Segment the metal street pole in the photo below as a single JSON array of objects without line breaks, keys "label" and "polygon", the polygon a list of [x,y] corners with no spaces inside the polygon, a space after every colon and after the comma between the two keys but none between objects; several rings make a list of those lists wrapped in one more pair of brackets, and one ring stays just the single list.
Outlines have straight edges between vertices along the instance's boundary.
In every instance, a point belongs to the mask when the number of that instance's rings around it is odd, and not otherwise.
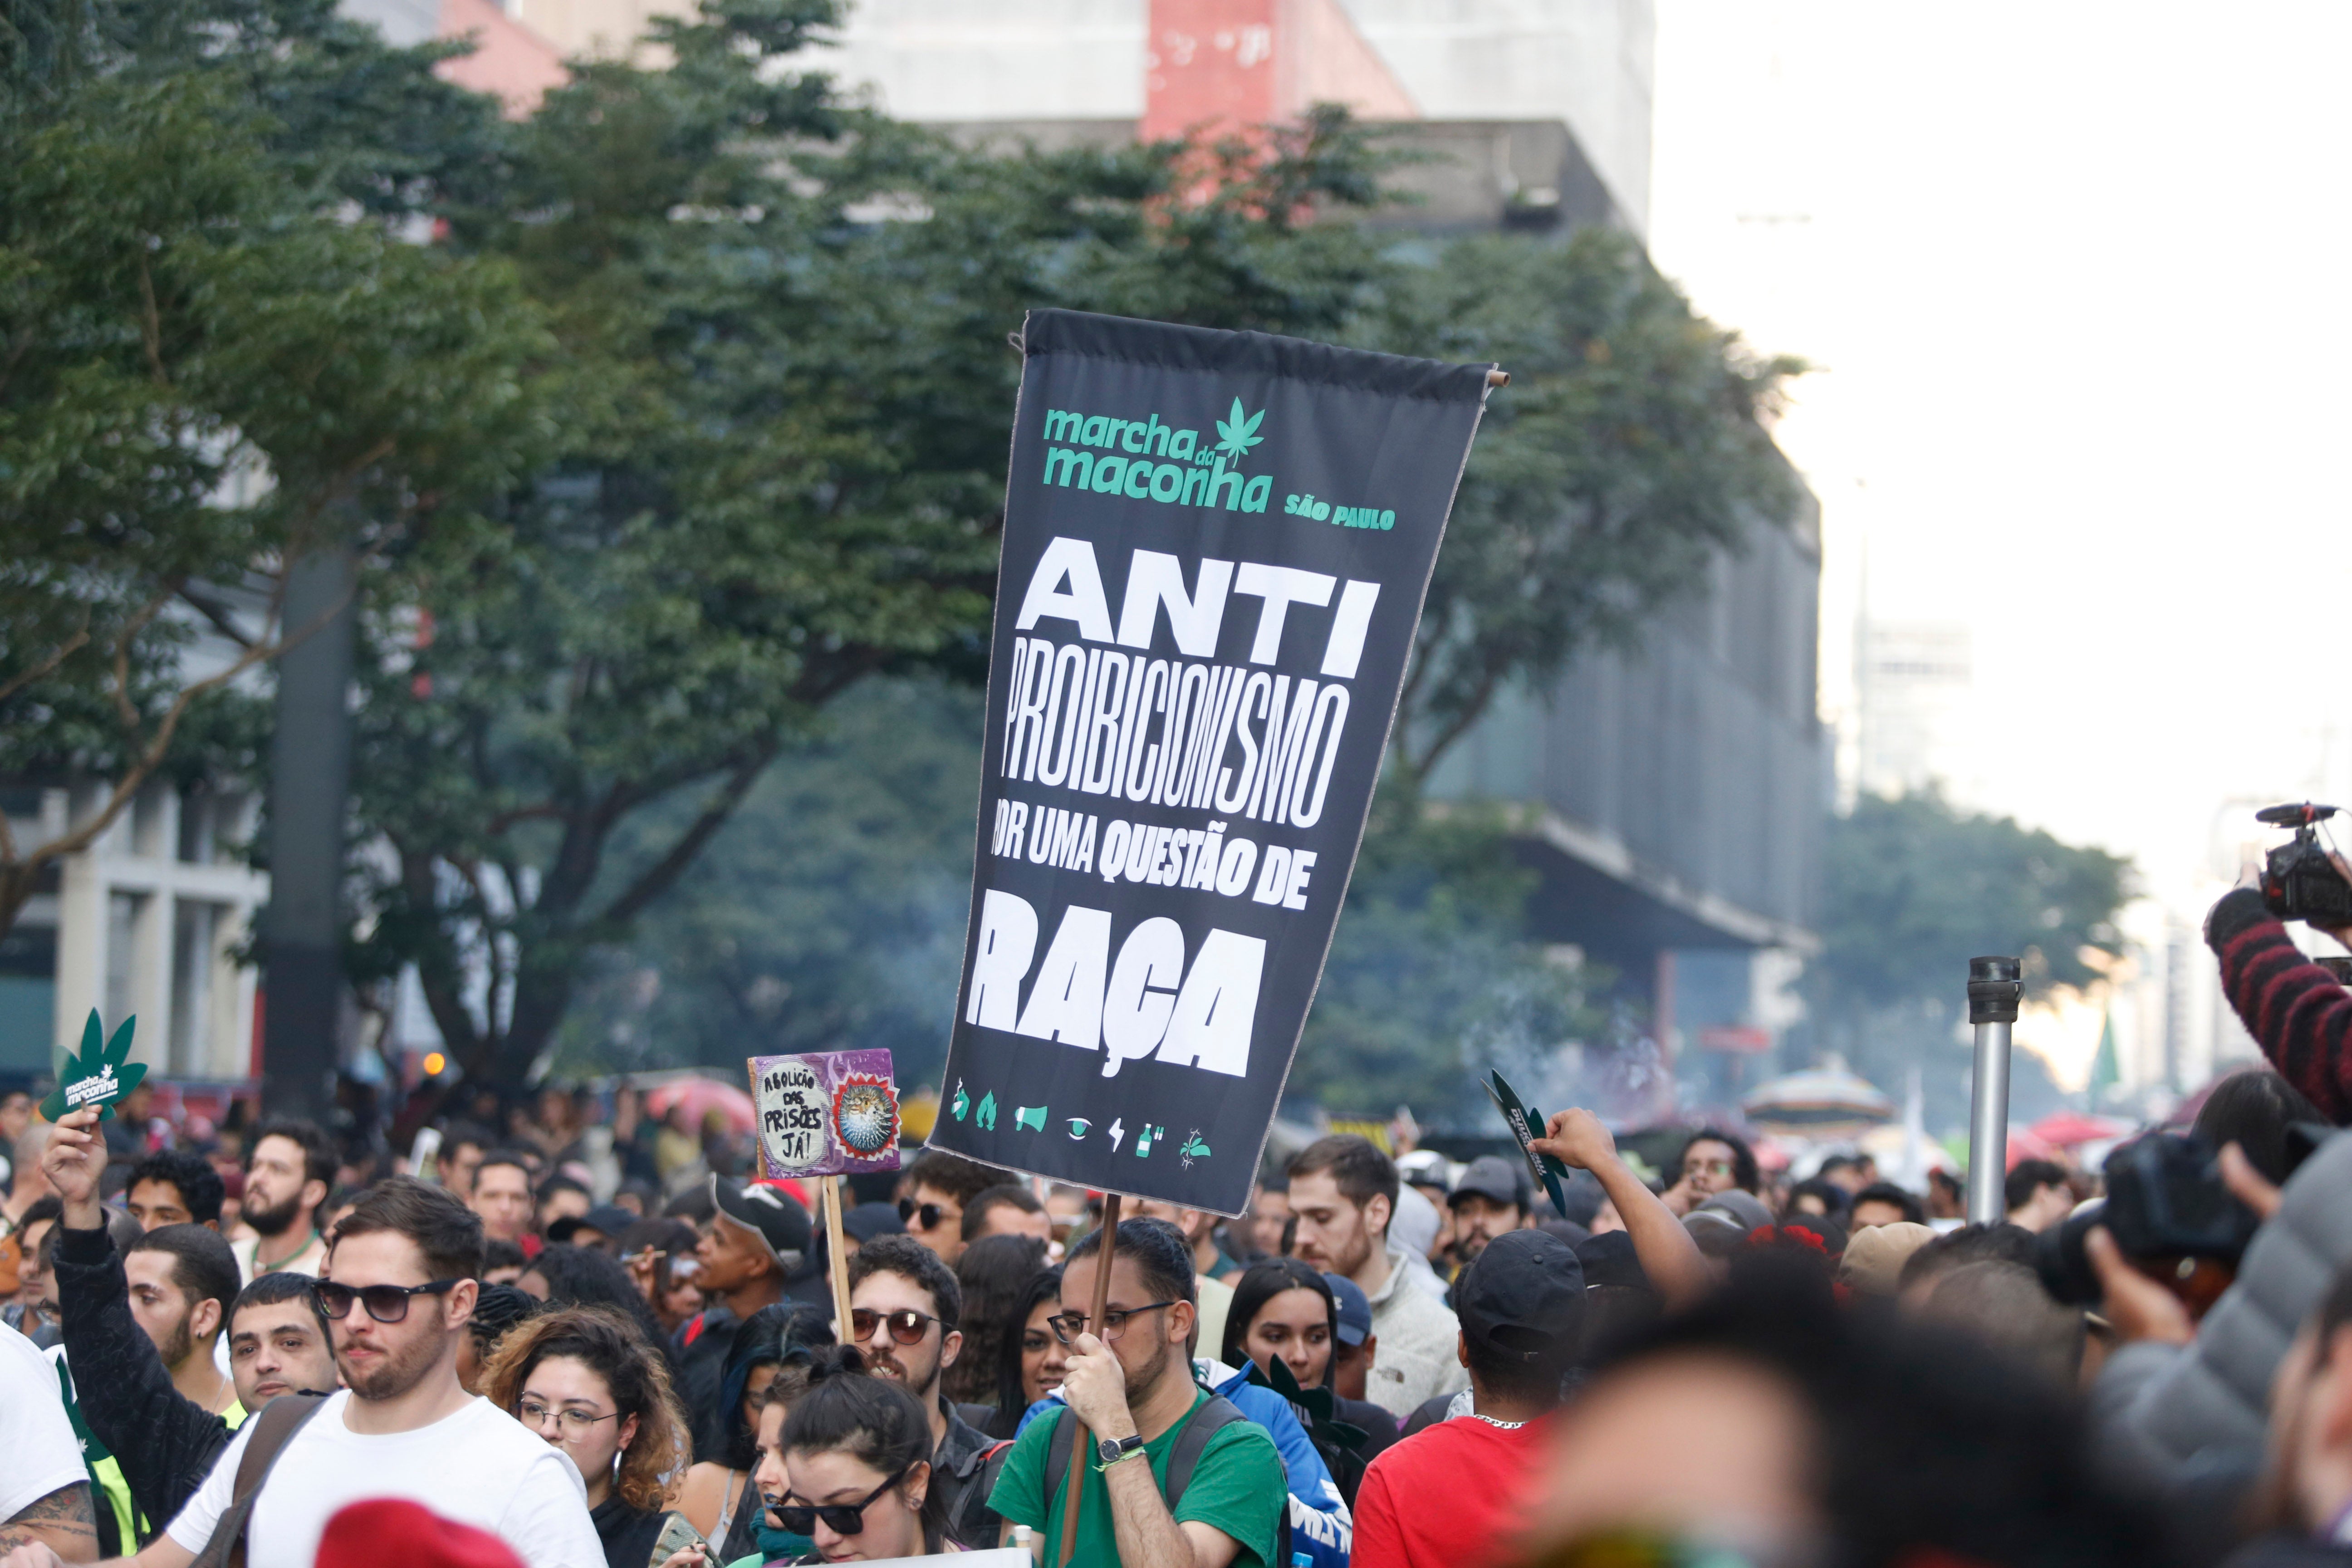
[{"label": "metal street pole", "polygon": [[280,656],[269,796],[271,894],[262,934],[265,988],[262,1060],[264,1110],[331,1124],[343,993],[341,892],[352,729],[348,695],[353,669],[355,557],[348,545],[326,545],[306,553],[289,565],[282,624],[296,635],[316,626]]},{"label": "metal street pole", "polygon": [[2006,1136],[2012,1030],[2022,993],[2021,960],[2013,957],[1979,957],[1969,960],[1968,991],[1970,1021],[1975,1033],[1967,1216],[1969,1223],[2000,1224],[2005,1219]]}]

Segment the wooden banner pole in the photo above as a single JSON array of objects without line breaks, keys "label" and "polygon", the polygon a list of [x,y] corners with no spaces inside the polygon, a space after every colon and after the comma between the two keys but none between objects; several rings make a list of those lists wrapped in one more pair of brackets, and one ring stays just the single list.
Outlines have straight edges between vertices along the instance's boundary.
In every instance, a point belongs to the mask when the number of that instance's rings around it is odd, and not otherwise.
[{"label": "wooden banner pole", "polygon": [[836,1315],[835,1331],[839,1343],[852,1343],[851,1313],[843,1213],[842,1179],[838,1174],[824,1177],[824,1210],[831,1289]]},{"label": "wooden banner pole", "polygon": [[[1081,1479],[1093,1460],[1093,1441],[1089,1430],[1073,1408],[1069,1417],[1078,1424],[1075,1426],[1068,1480],[1070,1490],[1066,1504],[1059,1563],[1066,1566],[1072,1559],[1083,1493]],[[1089,1331],[1100,1334],[1107,1308],[1118,1227],[1123,1201],[1118,1193],[1106,1193],[1102,1240],[1097,1251],[1097,1266],[1088,1319]]]}]

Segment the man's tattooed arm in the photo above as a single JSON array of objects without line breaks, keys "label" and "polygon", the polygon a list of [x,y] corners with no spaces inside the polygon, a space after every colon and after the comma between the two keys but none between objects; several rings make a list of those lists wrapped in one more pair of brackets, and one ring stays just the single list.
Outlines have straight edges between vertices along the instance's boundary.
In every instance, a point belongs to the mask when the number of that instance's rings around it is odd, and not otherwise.
[{"label": "man's tattooed arm", "polygon": [[98,1549],[91,1489],[87,1482],[76,1482],[47,1494],[0,1525],[0,1552],[36,1542],[49,1546],[63,1562],[78,1563],[97,1562]]}]

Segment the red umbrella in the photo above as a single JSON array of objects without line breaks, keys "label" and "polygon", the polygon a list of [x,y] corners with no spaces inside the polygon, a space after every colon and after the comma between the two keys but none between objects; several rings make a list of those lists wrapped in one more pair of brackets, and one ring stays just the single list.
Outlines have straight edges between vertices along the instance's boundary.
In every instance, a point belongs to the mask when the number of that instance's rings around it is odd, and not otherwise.
[{"label": "red umbrella", "polygon": [[691,1075],[649,1089],[645,1099],[648,1112],[657,1119],[667,1119],[673,1107],[685,1106],[689,1128],[698,1132],[708,1113],[716,1110],[722,1117],[730,1132],[750,1134],[757,1125],[755,1104],[744,1087]]},{"label": "red umbrella", "polygon": [[2033,1136],[2053,1146],[2068,1149],[2087,1143],[2119,1139],[2134,1131],[2135,1124],[2119,1119],[2064,1109],[2045,1117],[2032,1125],[2030,1130]]},{"label": "red umbrella", "polygon": [[2057,1161],[2061,1152],[2058,1146],[2043,1140],[2032,1130],[2011,1129],[2007,1134],[2005,1170],[2013,1170],[2018,1163],[2028,1159]]}]

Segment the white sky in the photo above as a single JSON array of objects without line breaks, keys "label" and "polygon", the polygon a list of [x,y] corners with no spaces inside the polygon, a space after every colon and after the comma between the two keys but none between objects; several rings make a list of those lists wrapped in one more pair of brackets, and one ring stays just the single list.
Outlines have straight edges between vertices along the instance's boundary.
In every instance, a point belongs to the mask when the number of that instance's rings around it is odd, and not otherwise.
[{"label": "white sky", "polygon": [[1894,618],[1964,620],[1974,627],[1979,804],[2137,858],[2156,893],[2186,906],[2252,826],[2245,809],[2218,816],[2232,796],[2352,795],[2352,538],[2343,478],[2352,417],[2351,99],[2340,78],[2352,51],[2352,4],[1996,4],[1963,7],[1790,0],[1660,0],[1652,251],[1706,313],[1769,350],[1799,353],[1820,365],[1778,434],[1825,507],[1823,706],[1832,716],[1850,695],[1850,631],[1865,535],[1873,612]]}]

